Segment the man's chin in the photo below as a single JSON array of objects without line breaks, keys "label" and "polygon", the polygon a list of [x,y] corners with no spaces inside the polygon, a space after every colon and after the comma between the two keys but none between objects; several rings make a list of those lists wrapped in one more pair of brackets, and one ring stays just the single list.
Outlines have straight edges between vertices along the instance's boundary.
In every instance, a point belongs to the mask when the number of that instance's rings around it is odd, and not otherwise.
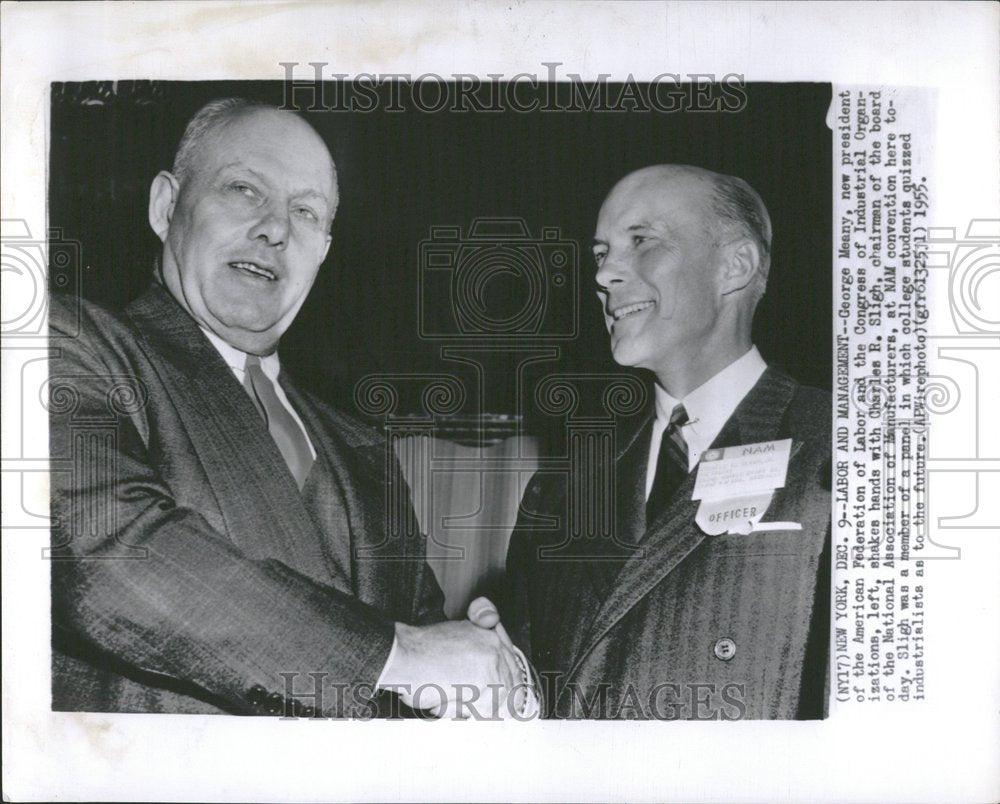
[{"label": "man's chin", "polygon": [[240,307],[227,310],[225,306],[218,306],[216,310],[207,304],[204,309],[203,323],[217,335],[233,347],[252,354],[268,354],[275,349],[281,336],[287,328],[287,324],[283,324],[283,317],[278,315],[276,311],[250,307]]},{"label": "man's chin", "polygon": [[237,321],[214,320],[209,322],[208,327],[219,337],[231,346],[239,350],[251,354],[266,355],[276,350],[280,337],[284,330],[277,323],[266,329],[261,329],[256,324],[251,330]]},{"label": "man's chin", "polygon": [[220,336],[235,348],[246,353],[264,356],[271,354],[277,349],[279,338],[270,332],[264,333],[257,333],[242,331],[230,331],[230,334]]},{"label": "man's chin", "polygon": [[620,340],[612,343],[611,352],[613,360],[619,365],[627,367],[639,367],[642,358],[637,349],[631,344]]}]

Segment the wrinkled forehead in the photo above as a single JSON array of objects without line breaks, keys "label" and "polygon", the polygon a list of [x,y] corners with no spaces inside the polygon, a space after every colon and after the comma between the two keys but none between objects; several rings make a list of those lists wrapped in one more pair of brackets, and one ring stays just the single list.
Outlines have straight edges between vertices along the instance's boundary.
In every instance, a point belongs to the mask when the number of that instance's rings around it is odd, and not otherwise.
[{"label": "wrinkled forehead", "polygon": [[293,113],[269,109],[256,109],[240,113],[220,125],[208,136],[199,159],[201,170],[211,173],[226,164],[246,162],[247,166],[270,170],[279,178],[298,183],[304,182],[334,202],[337,194],[335,167],[328,149],[320,136],[310,125]]}]

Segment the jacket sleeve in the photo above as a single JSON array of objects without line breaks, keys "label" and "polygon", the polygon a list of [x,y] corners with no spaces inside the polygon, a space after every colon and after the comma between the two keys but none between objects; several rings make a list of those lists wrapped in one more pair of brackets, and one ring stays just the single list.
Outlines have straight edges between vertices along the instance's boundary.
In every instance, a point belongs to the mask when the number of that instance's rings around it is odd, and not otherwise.
[{"label": "jacket sleeve", "polygon": [[532,523],[534,516],[542,512],[545,489],[542,476],[536,473],[528,483],[519,507],[517,520],[510,539],[499,605],[502,620],[512,640],[530,661],[534,661],[532,638],[532,602],[531,597],[532,581],[536,573],[536,553],[542,543]]},{"label": "jacket sleeve", "polygon": [[418,589],[413,624],[424,625],[441,622],[447,619],[444,610],[445,597],[434,573],[430,566],[425,561],[418,582]]},{"label": "jacket sleeve", "polygon": [[549,711],[549,703],[553,697],[552,677],[540,675],[537,668],[538,658],[535,652],[532,629],[533,585],[537,580],[537,551],[543,543],[532,524],[535,515],[542,513],[546,492],[544,480],[540,474],[536,474],[528,483],[519,507],[517,520],[509,543],[505,571],[500,591],[498,605],[502,621],[515,645],[521,650],[529,664],[529,669],[540,712],[544,718]]},{"label": "jacket sleeve", "polygon": [[58,378],[50,387],[50,453],[68,469],[51,473],[51,495],[53,522],[52,565],[53,626],[55,642],[89,645],[148,678],[159,678],[202,690],[206,698],[236,712],[279,714],[316,711],[327,716],[361,715],[370,710],[370,692],[389,653],[395,629],[390,619],[352,597],[310,579],[279,561],[248,558],[196,510],[178,505],[148,458],[144,436],[150,425],[139,394],[127,390],[128,363],[117,360],[113,349],[96,348],[83,337],[63,330],[57,306],[53,308],[49,332],[58,337]]}]

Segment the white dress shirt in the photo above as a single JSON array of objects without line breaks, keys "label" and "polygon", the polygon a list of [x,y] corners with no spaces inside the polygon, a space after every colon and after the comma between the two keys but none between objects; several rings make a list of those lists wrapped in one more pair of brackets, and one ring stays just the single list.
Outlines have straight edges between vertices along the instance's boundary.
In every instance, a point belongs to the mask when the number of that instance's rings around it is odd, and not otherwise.
[{"label": "white dress shirt", "polygon": [[[308,433],[296,411],[287,398],[280,384],[277,380],[280,373],[280,362],[276,351],[268,356],[259,358],[262,371],[271,381],[278,399],[290,414],[305,436],[313,458],[316,459],[316,453]],[[202,328],[203,332],[232,371],[239,383],[243,386],[246,371],[245,367],[247,354],[237,349],[226,342],[209,330]]]},{"label": "white dress shirt", "polygon": [[697,464],[703,451],[708,449],[739,404],[760,378],[767,366],[756,347],[752,346],[748,352],[681,399],[674,398],[659,385],[655,385],[656,418],[653,425],[646,477],[645,495],[647,500],[653,485],[662,435],[668,424],[673,408],[679,403],[683,404],[690,421],[680,428],[688,447],[688,468],[691,472]]}]

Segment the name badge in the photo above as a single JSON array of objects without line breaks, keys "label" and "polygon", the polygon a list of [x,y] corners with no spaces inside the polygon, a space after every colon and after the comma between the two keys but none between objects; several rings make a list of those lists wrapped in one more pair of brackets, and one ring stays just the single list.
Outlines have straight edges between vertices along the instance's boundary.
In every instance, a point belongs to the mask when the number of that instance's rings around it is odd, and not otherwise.
[{"label": "name badge", "polygon": [[749,497],[772,492],[784,486],[791,449],[792,438],[723,448],[706,450],[699,461],[695,486],[692,495],[692,500],[716,500]]},{"label": "name badge", "polygon": [[766,511],[773,497],[773,491],[765,493],[741,498],[730,498],[715,500],[702,500],[696,515],[696,523],[701,530],[708,535],[717,535],[725,533],[746,535],[757,529],[759,521]]},{"label": "name badge", "polygon": [[702,500],[696,515],[696,524],[707,535],[732,534],[745,534],[768,530],[801,530],[801,524],[788,522],[760,523],[773,498],[775,490],[784,486],[791,452],[792,439],[785,439],[704,451],[699,462],[692,500]]}]

